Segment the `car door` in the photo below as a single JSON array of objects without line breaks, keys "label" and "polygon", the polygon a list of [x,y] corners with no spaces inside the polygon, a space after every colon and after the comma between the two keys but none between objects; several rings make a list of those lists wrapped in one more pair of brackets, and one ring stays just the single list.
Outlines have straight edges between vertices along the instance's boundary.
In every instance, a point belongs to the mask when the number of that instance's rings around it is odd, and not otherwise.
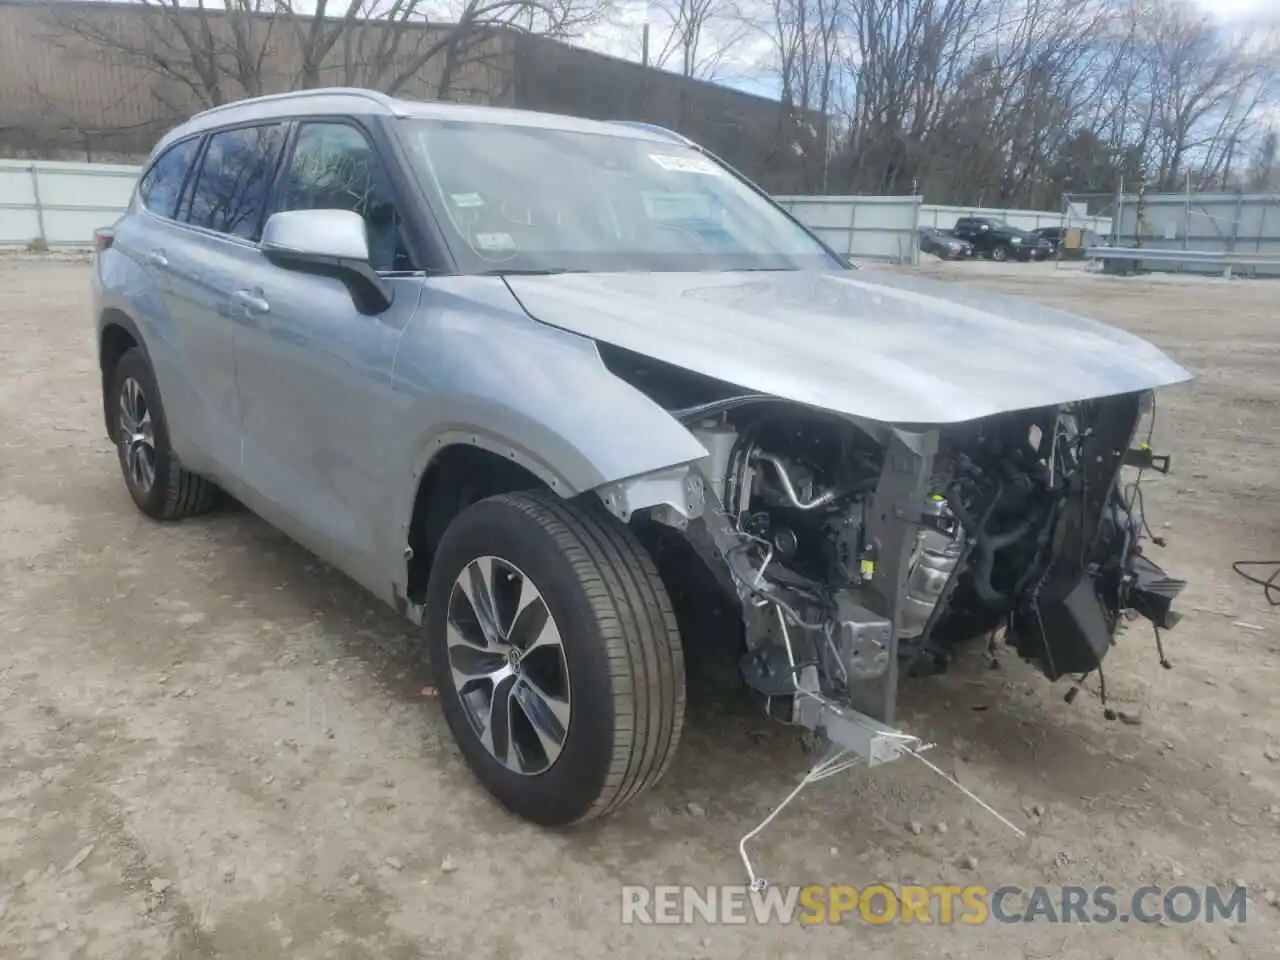
[{"label": "car door", "polygon": [[200,437],[199,459],[187,465],[234,487],[242,464],[241,422],[234,356],[234,307],[232,296],[240,277],[258,255],[256,244],[287,131],[285,123],[250,124],[215,131],[208,135],[198,165],[180,205],[176,222],[168,224],[153,253],[168,277],[170,311],[187,360],[192,406],[188,418]]},{"label": "car door", "polygon": [[391,419],[393,361],[400,336],[413,314],[422,290],[403,243],[396,198],[378,151],[361,126],[342,119],[300,120],[272,200],[271,212],[308,209],[351,209],[365,217],[372,266],[384,275],[394,294],[390,308],[376,315],[361,314],[341,278],[277,267],[261,257],[241,277],[236,291],[253,317],[241,319],[235,334],[236,365],[244,439],[244,477],[263,502],[259,509],[287,520],[296,539],[363,582],[384,577],[376,545],[387,497],[388,438],[382,426]]}]

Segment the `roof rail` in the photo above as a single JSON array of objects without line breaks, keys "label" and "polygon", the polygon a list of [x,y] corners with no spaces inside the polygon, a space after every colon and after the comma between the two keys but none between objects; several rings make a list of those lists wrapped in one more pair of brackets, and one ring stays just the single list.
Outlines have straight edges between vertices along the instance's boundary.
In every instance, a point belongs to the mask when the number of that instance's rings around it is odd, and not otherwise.
[{"label": "roof rail", "polygon": [[637,128],[661,135],[668,139],[688,145],[695,146],[694,142],[675,131],[652,123],[628,120],[613,120],[609,123]]},{"label": "roof rail", "polygon": [[347,87],[322,87],[268,94],[224,103],[211,107],[192,116],[192,120],[234,108],[251,105],[327,95],[345,95],[363,98],[390,110],[394,109],[395,99],[378,91],[365,88]]}]

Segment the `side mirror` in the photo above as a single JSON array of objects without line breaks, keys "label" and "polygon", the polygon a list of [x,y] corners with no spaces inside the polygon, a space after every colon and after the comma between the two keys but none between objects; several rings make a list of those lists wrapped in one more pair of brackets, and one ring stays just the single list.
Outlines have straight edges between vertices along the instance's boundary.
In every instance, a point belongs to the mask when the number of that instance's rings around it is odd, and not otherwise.
[{"label": "side mirror", "polygon": [[351,294],[357,308],[363,313],[375,314],[386,310],[392,303],[393,291],[371,266],[365,220],[358,214],[348,210],[308,209],[275,213],[269,217],[264,226],[260,247],[263,254],[269,261],[283,268],[334,277],[343,281]]}]

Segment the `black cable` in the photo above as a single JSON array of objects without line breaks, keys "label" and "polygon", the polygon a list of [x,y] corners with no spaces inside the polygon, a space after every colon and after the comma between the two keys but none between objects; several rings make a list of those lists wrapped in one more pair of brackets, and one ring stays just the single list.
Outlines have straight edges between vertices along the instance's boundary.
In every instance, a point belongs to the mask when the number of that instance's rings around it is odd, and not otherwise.
[{"label": "black cable", "polygon": [[1158,546],[1164,546],[1166,542],[1164,538],[1156,536],[1150,527],[1146,517],[1145,504],[1140,486],[1142,472],[1140,468],[1137,481],[1126,486],[1133,491],[1126,508],[1132,518],[1134,502],[1136,502],[1142,526],[1142,532]]},{"label": "black cable", "polygon": [[[1141,486],[1145,468],[1139,467],[1135,481],[1127,485],[1126,489],[1132,491],[1126,505],[1127,512],[1132,516],[1135,503],[1138,508],[1142,526],[1142,531],[1155,543],[1159,546],[1165,546],[1165,540],[1155,535],[1150,527],[1146,516],[1145,507]],[[1156,396],[1153,392],[1151,396],[1152,403],[1151,414],[1144,446],[1149,449],[1153,438],[1157,414],[1156,401]]]},{"label": "black cable", "polygon": [[[1232,563],[1232,567],[1235,572],[1249,582],[1262,586],[1264,595],[1270,606],[1280,606],[1280,582],[1280,560],[1256,561],[1241,560]],[[1245,572],[1241,567],[1255,567],[1274,568],[1270,576],[1265,579]]]}]

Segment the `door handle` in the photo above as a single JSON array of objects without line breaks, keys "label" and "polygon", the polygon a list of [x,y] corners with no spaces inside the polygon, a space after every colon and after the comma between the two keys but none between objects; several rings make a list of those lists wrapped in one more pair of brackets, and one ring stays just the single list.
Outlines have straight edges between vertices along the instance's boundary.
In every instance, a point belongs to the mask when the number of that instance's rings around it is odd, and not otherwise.
[{"label": "door handle", "polygon": [[261,289],[237,290],[233,295],[233,300],[241,305],[246,313],[253,315],[269,313],[270,308],[269,303],[263,296]]},{"label": "door handle", "polygon": [[159,249],[153,249],[148,256],[148,261],[156,267],[165,268],[169,267],[169,262],[163,250]]}]

